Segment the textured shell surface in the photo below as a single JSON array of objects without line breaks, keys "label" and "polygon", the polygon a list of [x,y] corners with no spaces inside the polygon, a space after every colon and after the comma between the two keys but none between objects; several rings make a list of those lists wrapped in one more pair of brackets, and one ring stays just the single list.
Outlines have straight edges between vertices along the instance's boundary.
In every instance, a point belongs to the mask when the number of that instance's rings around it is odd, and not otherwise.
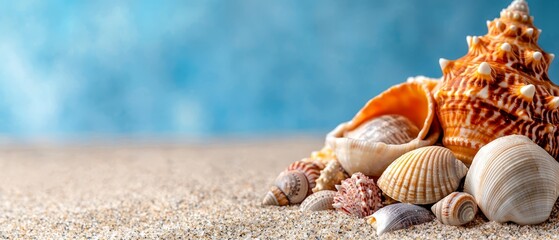
[{"label": "textured shell surface", "polygon": [[499,137],[514,134],[525,135],[534,141],[558,160],[559,154],[559,89],[548,77],[548,67],[555,56],[541,49],[536,43],[542,31],[534,26],[534,18],[530,15],[528,4],[522,0],[515,0],[507,8],[502,10],[499,18],[487,22],[488,32],[485,36],[467,36],[468,54],[456,60],[439,59],[443,75],[441,83],[433,92],[437,105],[437,115],[443,130],[443,145],[452,150],[458,158],[469,166],[475,154],[482,146]]},{"label": "textured shell surface", "polygon": [[285,206],[289,204],[289,200],[288,200],[286,195],[276,186],[272,186],[271,188],[266,194],[263,199],[262,204],[263,205]]},{"label": "textured shell surface", "polygon": [[344,133],[344,137],[374,142],[382,142],[388,144],[404,144],[411,141],[418,136],[419,130],[417,126],[406,117],[392,114],[393,115],[384,115],[377,118],[374,118],[362,124],[354,130]]},{"label": "textured shell surface", "polygon": [[[422,77],[410,78],[407,82],[392,87],[370,100],[354,117],[351,121],[341,124],[328,134],[326,138],[326,145],[333,150],[345,171],[351,174],[361,171],[364,175],[379,177],[389,164],[404,153],[417,148],[434,144],[439,137],[441,132],[439,124],[435,116],[435,103],[431,93],[438,81]],[[393,144],[349,137],[343,135],[363,137],[370,137],[371,134],[359,134],[357,130],[361,127],[366,130],[370,130],[370,126],[362,126],[372,122],[376,119],[387,115],[399,115],[409,120],[403,122],[413,124],[404,128],[410,129],[417,128],[420,132],[409,134],[414,136],[412,140],[401,144]],[[389,136],[384,136],[385,141]]]},{"label": "textured shell surface", "polygon": [[309,190],[309,186],[308,181],[305,176],[303,172],[299,171],[284,171],[277,177],[275,181],[275,185],[286,195],[288,199],[290,204],[294,204],[301,203],[305,199],[307,195]]},{"label": "textured shell surface", "polygon": [[430,146],[417,149],[404,154],[394,161],[384,172],[378,180],[378,186],[385,194],[397,201],[416,204],[429,204],[434,203],[456,190],[459,186],[461,180],[466,174],[468,170],[466,166],[460,161],[456,159],[452,152],[446,148],[438,146]]},{"label": "textured shell surface", "polygon": [[463,225],[473,220],[477,212],[477,205],[473,196],[467,193],[459,192],[453,192],[432,206],[431,210],[434,213],[438,220],[442,222],[443,224],[457,226]]},{"label": "textured shell surface", "polygon": [[335,185],[341,184],[341,181],[349,177],[342,167],[338,160],[331,160],[326,166],[323,170],[321,170],[319,178],[316,181],[316,185],[313,189],[314,193],[325,190],[336,190]]},{"label": "textured shell surface", "polygon": [[430,211],[422,207],[406,203],[397,203],[382,208],[370,216],[367,221],[375,229],[378,235],[388,232],[407,228],[411,226],[420,224],[432,221],[435,217]]},{"label": "textured shell surface", "polygon": [[352,177],[342,181],[342,184],[336,186],[338,190],[334,198],[333,208],[343,212],[351,216],[362,218],[373,213],[382,207],[381,191],[374,182],[374,180],[361,173],[354,173]]},{"label": "textured shell surface", "polygon": [[316,192],[309,196],[301,203],[300,208],[301,211],[318,211],[334,209],[334,207],[332,206],[334,198],[336,191],[328,190],[324,190],[322,191]]},{"label": "textured shell surface", "polygon": [[303,161],[297,161],[292,163],[288,166],[287,171],[298,171],[302,172],[305,176],[308,182],[308,191],[310,191],[306,194],[309,195],[312,193],[312,187],[313,189],[316,185],[316,181],[320,175],[320,171],[324,168],[320,166],[320,163],[316,163],[311,161],[305,161],[301,160]]},{"label": "textured shell surface", "polygon": [[496,139],[480,149],[473,161],[465,180],[464,191],[473,195],[479,208],[489,220],[501,223],[511,221],[522,225],[531,224],[537,224],[543,222],[549,218],[552,209],[559,195],[559,163],[547,152],[527,137],[522,135],[511,135]]}]

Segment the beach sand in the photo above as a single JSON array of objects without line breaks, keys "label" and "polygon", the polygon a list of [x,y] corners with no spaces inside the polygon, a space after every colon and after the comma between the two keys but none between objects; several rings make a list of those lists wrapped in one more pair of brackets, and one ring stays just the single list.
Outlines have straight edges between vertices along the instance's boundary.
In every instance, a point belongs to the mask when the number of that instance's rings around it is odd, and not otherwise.
[{"label": "beach sand", "polygon": [[[227,140],[210,143],[186,143],[174,142],[158,143],[110,142],[90,144],[19,144],[7,143],[0,146],[0,238],[49,239],[72,238],[127,239],[132,238],[195,239],[228,238],[235,239],[270,238],[353,239],[376,238],[376,232],[362,219],[353,218],[335,211],[300,212],[298,206],[280,207],[260,207],[261,199],[277,175],[292,162],[307,156],[314,150],[322,148],[322,139],[310,137],[293,137],[276,140],[244,140],[240,143]],[[559,238],[559,219],[556,205],[549,220],[542,224],[533,226],[489,222],[480,215],[474,222],[462,227],[445,226],[437,221],[382,235],[382,239],[518,238]]]}]

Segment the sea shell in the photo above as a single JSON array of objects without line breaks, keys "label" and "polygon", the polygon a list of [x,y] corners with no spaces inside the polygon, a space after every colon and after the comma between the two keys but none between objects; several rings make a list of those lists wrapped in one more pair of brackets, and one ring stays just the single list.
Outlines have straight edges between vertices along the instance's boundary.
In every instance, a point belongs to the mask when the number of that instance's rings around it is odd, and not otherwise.
[{"label": "sea shell", "polygon": [[367,221],[375,229],[378,235],[388,232],[406,228],[412,226],[432,221],[435,218],[430,211],[422,207],[406,203],[397,203],[382,208],[373,214]]},{"label": "sea shell", "polygon": [[313,151],[310,158],[303,159],[303,161],[310,161],[323,166],[326,166],[330,161],[337,160],[337,159],[334,152],[330,147],[326,146],[324,146],[321,150],[317,151]]},{"label": "sea shell", "polygon": [[441,85],[433,93],[438,106],[437,113],[444,132],[443,137],[443,145],[452,150],[457,157],[469,166],[475,154],[482,146],[499,137],[514,134],[525,135],[542,147],[555,158],[559,160],[559,87],[552,83],[548,75],[548,67],[555,56],[542,50],[536,43],[542,31],[534,26],[527,3],[522,0],[514,0],[508,8],[502,10],[499,18],[487,22],[488,34],[484,36],[467,36],[467,41],[469,48],[468,53],[463,57],[453,61],[441,58],[439,61],[443,74]]},{"label": "sea shell", "polygon": [[305,176],[308,182],[308,191],[310,191],[306,194],[309,195],[312,193],[312,188],[316,187],[316,181],[320,175],[320,171],[322,170],[323,166],[320,165],[320,163],[316,163],[311,161],[297,161],[292,163],[288,166],[287,171],[301,171]]},{"label": "sea shell", "polygon": [[289,204],[289,200],[288,200],[286,195],[276,186],[272,186],[270,190],[266,194],[264,198],[263,197],[262,205],[268,205],[285,206]]},{"label": "sea shell", "polygon": [[312,189],[315,193],[320,191],[327,190],[335,190],[335,185],[340,184],[342,180],[343,180],[349,177],[345,172],[341,165],[338,161],[334,159],[328,163],[324,169],[320,172],[320,176],[316,181],[316,186]]},{"label": "sea shell", "polygon": [[439,146],[427,146],[411,151],[401,156],[390,165],[384,172],[378,181],[379,188],[388,196],[398,201],[416,204],[429,204],[434,203],[456,190],[460,184],[460,180],[466,175],[468,169],[461,161],[457,160],[450,150]]},{"label": "sea shell", "polygon": [[404,144],[411,141],[418,136],[419,130],[409,119],[403,116],[391,114],[393,115],[384,115],[377,118],[374,118],[362,124],[355,129],[344,133],[344,138],[349,138],[374,142],[382,142],[386,144]]},{"label": "sea shell", "polygon": [[[430,92],[436,85],[437,81],[421,77],[417,77],[405,83],[394,86],[369,101],[355,116],[351,121],[341,124],[328,134],[326,138],[326,145],[332,149],[346,172],[350,174],[361,172],[368,176],[379,177],[390,163],[403,154],[417,148],[434,144],[440,135],[440,128],[435,115],[435,106],[433,98]],[[400,115],[410,120],[404,123],[411,122],[412,126],[399,126],[408,129],[416,128],[420,130],[413,140],[400,144],[390,144],[383,142],[387,136],[381,137],[380,142],[373,139],[357,139],[343,136],[352,135],[351,132],[365,124],[372,123],[375,119],[386,115]],[[393,135],[392,131],[385,134]]]},{"label": "sea shell", "polygon": [[342,185],[335,185],[338,190],[334,198],[334,202],[333,207],[349,215],[362,218],[373,213],[382,207],[381,192],[374,182],[375,181],[360,173],[359,172],[352,175],[352,177],[342,181]]},{"label": "sea shell", "polygon": [[459,192],[453,192],[432,206],[431,209],[439,221],[441,221],[443,224],[457,226],[463,225],[473,220],[477,212],[477,205],[473,196],[467,193]]},{"label": "sea shell", "polygon": [[464,191],[473,195],[479,207],[488,219],[500,223],[511,221],[523,225],[540,223],[548,219],[552,209],[559,195],[559,163],[541,147],[525,136],[519,135],[512,135],[499,138],[482,147],[476,155],[466,177]]},{"label": "sea shell", "polygon": [[303,172],[299,171],[284,171],[277,177],[275,181],[275,185],[286,195],[289,202],[291,204],[301,203],[307,195],[309,188],[308,182]]},{"label": "sea shell", "polygon": [[333,209],[335,208],[332,206],[334,198],[336,191],[328,190],[325,190],[317,192],[309,196],[301,203],[300,208],[301,211],[317,211]]}]

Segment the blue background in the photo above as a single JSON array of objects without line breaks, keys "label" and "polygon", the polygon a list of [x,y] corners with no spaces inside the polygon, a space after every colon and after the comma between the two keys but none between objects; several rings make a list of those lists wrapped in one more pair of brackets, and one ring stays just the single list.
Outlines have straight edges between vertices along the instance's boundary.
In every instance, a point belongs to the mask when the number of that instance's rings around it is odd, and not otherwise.
[{"label": "blue background", "polygon": [[[426,0],[372,1],[306,0],[170,1],[10,1],[0,1],[0,133],[6,137],[23,138],[47,137],[51,138],[88,137],[99,135],[196,137],[231,135],[259,135],[308,132],[324,134],[340,122],[348,120],[367,100],[394,84],[416,75],[441,76],[437,58],[457,59],[466,53],[466,35],[484,35],[487,31],[485,21],[494,19],[511,1],[432,1]],[[559,1],[528,1],[536,26],[543,29],[539,44],[548,52],[559,53]],[[549,76],[556,81],[558,77],[558,64],[553,62]]]}]

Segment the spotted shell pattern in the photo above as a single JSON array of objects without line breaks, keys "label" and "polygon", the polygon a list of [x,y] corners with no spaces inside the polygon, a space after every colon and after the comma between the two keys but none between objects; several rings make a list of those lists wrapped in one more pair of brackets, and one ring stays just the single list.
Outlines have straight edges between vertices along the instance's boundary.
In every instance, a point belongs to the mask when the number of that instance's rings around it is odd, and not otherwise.
[{"label": "spotted shell pattern", "polygon": [[334,202],[333,207],[338,210],[352,216],[362,218],[370,215],[382,207],[381,192],[372,179],[359,172],[352,175],[352,177],[342,181],[342,184],[336,186],[338,190],[334,198]]},{"label": "spotted shell pattern", "polygon": [[559,87],[552,83],[548,75],[548,67],[555,56],[541,49],[536,43],[542,31],[534,26],[534,18],[530,15],[528,5],[524,0],[514,0],[508,8],[502,10],[499,18],[487,22],[488,32],[485,36],[467,36],[468,54],[454,61],[440,58],[439,62],[443,73],[442,82],[434,92],[434,97],[438,107],[437,114],[443,130],[443,145],[452,150],[457,157],[469,166],[475,154],[482,146],[499,137],[514,134],[525,135],[534,141],[558,160],[559,153]]}]

